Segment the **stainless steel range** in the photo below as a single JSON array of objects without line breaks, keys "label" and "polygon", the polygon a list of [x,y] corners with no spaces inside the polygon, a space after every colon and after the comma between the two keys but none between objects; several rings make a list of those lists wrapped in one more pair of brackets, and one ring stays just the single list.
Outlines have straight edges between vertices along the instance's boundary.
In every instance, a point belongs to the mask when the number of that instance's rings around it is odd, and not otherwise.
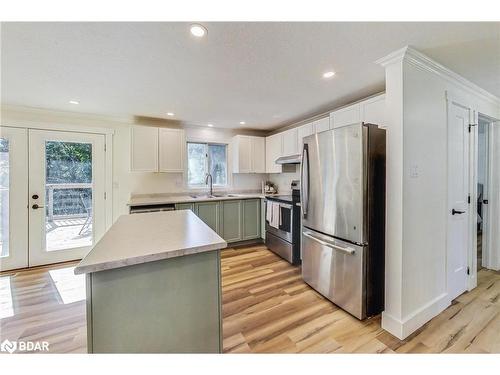
[{"label": "stainless steel range", "polygon": [[292,191],[292,195],[277,195],[266,198],[266,238],[265,243],[268,248],[292,264],[300,264],[300,198],[299,181],[292,181],[291,187]]}]

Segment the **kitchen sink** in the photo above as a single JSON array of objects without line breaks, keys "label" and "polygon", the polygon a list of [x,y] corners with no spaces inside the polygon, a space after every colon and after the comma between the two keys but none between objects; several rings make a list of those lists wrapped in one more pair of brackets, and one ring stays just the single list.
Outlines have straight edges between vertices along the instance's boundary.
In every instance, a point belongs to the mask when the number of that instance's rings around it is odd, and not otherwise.
[{"label": "kitchen sink", "polygon": [[206,194],[197,194],[199,195],[194,194],[190,195],[191,198],[198,199],[206,198],[211,199],[216,198],[235,197],[239,197],[239,195],[233,194],[227,194],[224,193],[220,194],[212,194],[214,195]]}]

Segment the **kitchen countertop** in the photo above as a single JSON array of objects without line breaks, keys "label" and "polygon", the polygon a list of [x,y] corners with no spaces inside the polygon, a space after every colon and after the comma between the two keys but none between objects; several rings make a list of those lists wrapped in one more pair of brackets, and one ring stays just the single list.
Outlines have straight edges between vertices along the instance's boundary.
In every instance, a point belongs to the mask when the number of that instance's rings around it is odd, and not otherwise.
[{"label": "kitchen countertop", "polygon": [[[232,200],[245,199],[259,198],[261,199],[266,197],[267,195],[260,193],[226,193],[230,195],[215,197],[211,197],[203,196],[201,192],[199,197],[194,198],[187,194],[182,195],[162,194],[145,194],[132,196],[128,203],[129,206],[135,206],[154,205],[165,204],[186,203],[210,201]],[[193,195],[197,195],[194,192]],[[217,192],[213,194],[218,194]]]},{"label": "kitchen countertop", "polygon": [[120,216],[117,220],[75,269],[75,274],[89,273],[182,256],[225,248],[228,244],[222,238],[193,213],[189,210],[146,213]]}]

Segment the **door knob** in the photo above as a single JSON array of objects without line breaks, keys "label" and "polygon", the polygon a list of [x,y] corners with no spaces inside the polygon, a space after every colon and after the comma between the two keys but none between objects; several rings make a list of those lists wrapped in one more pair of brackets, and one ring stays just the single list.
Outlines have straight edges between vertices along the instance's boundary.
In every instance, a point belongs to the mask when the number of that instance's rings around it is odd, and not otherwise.
[{"label": "door knob", "polygon": [[43,206],[39,206],[38,204],[33,204],[32,207],[32,209],[37,210],[35,209],[43,208]]},{"label": "door knob", "polygon": [[452,210],[452,215],[461,214],[465,213],[465,211],[461,211],[453,209]]},{"label": "door knob", "polygon": [[36,200],[37,199],[40,197],[36,194],[33,194],[32,197],[32,199]]}]

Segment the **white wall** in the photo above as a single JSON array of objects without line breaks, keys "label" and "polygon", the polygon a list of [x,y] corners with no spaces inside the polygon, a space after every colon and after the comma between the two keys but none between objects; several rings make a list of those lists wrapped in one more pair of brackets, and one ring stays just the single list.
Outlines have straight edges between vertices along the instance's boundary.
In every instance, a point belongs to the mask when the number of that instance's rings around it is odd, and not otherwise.
[{"label": "white wall", "polygon": [[[483,113],[496,118],[500,118],[500,107],[495,103],[477,95],[441,72],[431,60],[410,50],[406,50],[381,62],[386,68],[386,103],[388,112],[387,175],[386,270],[386,304],[381,326],[398,337],[404,338],[444,309],[450,302],[447,296],[446,273],[447,225],[447,112],[446,91],[462,97]],[[413,176],[409,171],[418,169],[418,177]]]},{"label": "white wall", "polygon": [[500,270],[500,188],[500,122],[496,122],[490,129],[489,138],[490,136],[490,142],[491,158],[492,164],[490,168],[491,188],[488,194],[489,203],[488,206],[489,213],[488,222],[489,242],[492,248],[491,255],[489,261],[488,267],[495,270]]},{"label": "white wall", "polygon": [[279,173],[268,174],[268,180],[275,184],[277,186],[279,194],[291,194],[291,182],[294,180],[300,180],[300,165],[288,165],[284,167],[285,172]]},{"label": "white wall", "polygon": [[[144,119],[132,119],[105,117],[95,115],[53,111],[18,107],[2,107],[1,116],[1,126],[12,126],[49,125],[59,124],[76,129],[80,127],[93,127],[110,129],[114,130],[113,141],[113,215],[114,221],[120,215],[128,213],[127,204],[132,194],[167,193],[178,193],[186,190],[183,175],[179,173],[144,173],[130,172],[130,125],[148,122]],[[229,143],[232,136],[237,134],[266,135],[261,132],[197,127],[186,127],[186,134],[187,140],[201,140],[225,143]],[[231,189],[260,189],[262,180],[267,179],[265,174],[236,174],[232,176]],[[151,120],[147,125],[160,126],[173,125],[156,120]],[[232,160],[229,147],[228,161]]]}]

